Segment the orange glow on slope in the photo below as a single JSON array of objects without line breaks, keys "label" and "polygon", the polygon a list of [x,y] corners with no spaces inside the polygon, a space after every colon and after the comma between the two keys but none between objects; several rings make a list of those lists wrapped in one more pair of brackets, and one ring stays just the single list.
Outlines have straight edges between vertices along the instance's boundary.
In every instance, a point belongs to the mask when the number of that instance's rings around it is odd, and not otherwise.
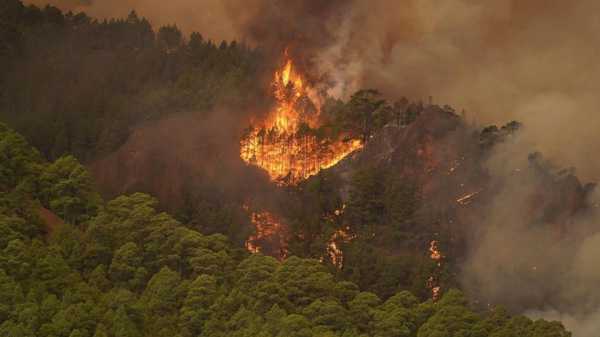
[{"label": "orange glow on slope", "polygon": [[439,284],[439,277],[438,277],[440,270],[438,270],[442,267],[442,263],[443,255],[439,249],[437,240],[431,240],[429,250],[430,255],[430,259],[436,263],[437,267],[436,273],[435,271],[436,276],[433,275],[428,278],[427,283],[427,287],[431,290],[432,294],[432,298],[435,302],[439,299],[441,291],[441,287]]},{"label": "orange glow on slope", "polygon": [[361,140],[343,141],[339,140],[333,141],[319,138],[313,129],[318,126],[319,107],[314,104],[318,102],[317,96],[312,89],[308,87],[303,79],[295,70],[291,59],[287,58],[282,68],[275,72],[272,88],[276,104],[266,120],[262,121],[257,128],[251,128],[241,140],[240,157],[248,164],[255,165],[267,171],[272,181],[282,184],[295,184],[319,172],[334,165],[351,153],[363,147]]},{"label": "orange glow on slope", "polygon": [[[281,260],[287,256],[287,251],[283,234],[283,225],[272,213],[265,211],[261,212],[250,212],[250,219],[255,228],[255,234],[251,235],[245,242],[245,246],[248,251],[252,253],[263,253],[264,246],[269,246],[276,251],[276,254]],[[249,207],[245,206],[244,208],[249,212]]]},{"label": "orange glow on slope", "polygon": [[349,228],[344,229],[340,229],[334,232],[334,233],[328,242],[327,248],[327,252],[333,265],[340,269],[343,267],[344,257],[343,252],[338,245],[341,243],[347,243],[351,241],[357,237],[349,233]]},{"label": "orange glow on slope", "polygon": [[441,264],[442,255],[438,248],[438,243],[436,240],[432,240],[430,243],[430,249],[429,247],[430,254],[430,258],[438,263],[438,266],[442,265]]}]

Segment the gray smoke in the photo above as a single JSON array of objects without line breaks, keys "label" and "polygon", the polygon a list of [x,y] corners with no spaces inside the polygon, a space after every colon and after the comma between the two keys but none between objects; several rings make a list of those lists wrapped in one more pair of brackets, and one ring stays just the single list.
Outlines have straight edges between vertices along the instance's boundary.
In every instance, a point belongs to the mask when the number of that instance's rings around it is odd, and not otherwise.
[{"label": "gray smoke", "polygon": [[558,168],[546,167],[552,174],[549,178],[538,172],[529,159],[528,150],[532,147],[524,137],[518,137],[497,147],[487,163],[487,168],[494,178],[492,184],[500,187],[491,202],[482,210],[481,223],[474,224],[469,253],[461,274],[463,287],[483,304],[501,304],[535,318],[541,317],[552,320],[560,319],[575,337],[598,337],[597,333],[600,329],[600,321],[594,319],[600,315],[600,294],[595,290],[600,278],[597,262],[600,257],[600,213],[598,208],[600,197],[597,192],[588,196],[587,204],[591,206],[591,210],[574,214],[570,212],[575,201],[569,198],[574,190],[565,189],[557,195],[564,198],[560,204],[563,214],[552,212],[557,210],[551,207],[539,207],[540,202],[554,196],[544,189],[548,183],[574,187],[579,186],[568,173],[560,173]]},{"label": "gray smoke", "polygon": [[[597,37],[600,26],[600,2],[593,0],[565,1],[541,0],[369,0],[301,1],[233,0],[96,0],[87,4],[72,0],[50,1],[64,8],[83,10],[96,17],[124,16],[133,8],[156,25],[175,23],[186,32],[197,30],[212,39],[236,39],[263,46],[275,55],[290,46],[312,77],[330,80],[330,94],[346,97],[358,88],[374,87],[393,99],[405,96],[415,99],[433,96],[435,103],[452,105],[458,110],[466,109],[467,118],[481,124],[503,124],[510,120],[519,120],[526,126],[519,141],[499,148],[488,164],[490,171],[503,186],[482,219],[464,275],[465,284],[479,291],[483,298],[523,309],[540,310],[551,317],[561,317],[576,332],[575,337],[591,337],[589,331],[600,331],[597,327],[590,328],[597,320],[599,299],[594,286],[599,279],[596,263],[600,257],[596,213],[561,224],[538,223],[533,227],[527,204],[538,188],[536,177],[527,172],[527,154],[539,150],[551,161],[563,167],[576,167],[578,176],[587,181],[600,179],[600,160],[595,160],[596,148],[600,141],[600,118],[596,108],[600,105],[600,64],[597,60],[600,50]],[[539,307],[547,297],[552,299],[547,308]],[[32,0],[39,4],[49,1]]]}]

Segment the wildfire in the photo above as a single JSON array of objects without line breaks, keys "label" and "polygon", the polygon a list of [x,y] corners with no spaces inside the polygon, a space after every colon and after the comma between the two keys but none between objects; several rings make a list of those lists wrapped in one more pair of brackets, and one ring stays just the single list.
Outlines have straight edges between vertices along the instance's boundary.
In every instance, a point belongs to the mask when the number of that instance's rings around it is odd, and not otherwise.
[{"label": "wildfire", "polygon": [[[271,213],[266,211],[261,212],[250,212],[250,219],[255,228],[255,234],[252,235],[246,240],[245,245],[246,249],[252,253],[258,253],[263,252],[264,248],[268,246],[274,251],[270,253],[276,253],[281,260],[287,256],[286,244],[282,232],[283,227],[281,222]],[[245,206],[244,208],[249,212],[249,207]]]},{"label": "wildfire", "polygon": [[330,258],[332,263],[337,267],[341,269],[343,266],[343,262],[344,258],[342,250],[338,246],[339,242],[347,243],[355,239],[354,235],[348,233],[349,228],[344,229],[340,229],[334,232],[334,233],[328,242],[327,252]]},{"label": "wildfire", "polygon": [[312,128],[317,127],[320,107],[314,104],[319,101],[315,93],[295,70],[291,59],[288,57],[282,68],[275,72],[272,87],[276,104],[266,120],[259,123],[259,128],[250,128],[241,141],[240,157],[248,164],[256,165],[267,171],[272,181],[282,184],[295,184],[319,172],[334,165],[351,153],[363,147],[361,140],[342,141],[338,140],[334,141],[318,137]]},{"label": "wildfire", "polygon": [[430,249],[429,247],[430,254],[430,258],[438,263],[438,266],[442,265],[441,264],[442,255],[438,248],[438,244],[437,240],[432,240],[430,243]]},{"label": "wildfire", "polygon": [[427,281],[427,286],[431,291],[433,300],[437,301],[439,298],[441,290],[441,286],[439,284],[439,270],[442,266],[442,262],[443,256],[439,249],[437,240],[431,240],[429,250],[430,255],[430,259],[436,263],[437,267],[434,275],[430,276]]},{"label": "wildfire", "polygon": [[430,276],[427,282],[427,286],[430,290],[431,288],[432,295],[432,299],[436,302],[439,298],[441,290],[441,287],[436,285],[435,286],[436,282],[433,276]]},{"label": "wildfire", "polygon": [[341,216],[344,212],[346,208],[346,204],[343,204],[341,208],[342,209],[336,209],[334,212],[335,216]]}]

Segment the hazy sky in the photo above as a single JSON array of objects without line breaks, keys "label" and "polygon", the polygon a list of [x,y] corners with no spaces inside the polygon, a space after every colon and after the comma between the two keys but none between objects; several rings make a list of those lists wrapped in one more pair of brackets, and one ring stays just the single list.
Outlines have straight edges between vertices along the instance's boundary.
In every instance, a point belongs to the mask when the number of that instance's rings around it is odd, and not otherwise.
[{"label": "hazy sky", "polygon": [[[284,45],[294,45],[311,72],[328,75],[334,82],[330,93],[344,98],[359,88],[370,87],[378,89],[392,99],[406,96],[412,100],[432,96],[435,103],[452,105],[457,110],[466,109],[467,118],[481,124],[494,123],[503,124],[515,118],[525,124],[519,142],[498,150],[488,167],[493,175],[498,167],[514,169],[527,165],[527,154],[537,150],[561,167],[575,166],[583,182],[600,179],[600,161],[596,157],[600,136],[600,115],[597,110],[600,105],[600,71],[598,33],[600,29],[600,0],[565,1],[561,0],[239,0],[55,0],[50,2],[64,9],[83,10],[95,17],[125,17],[132,8],[156,26],[175,23],[187,33],[196,30],[212,40],[236,39],[263,46],[276,54]],[[524,269],[534,265],[556,285],[560,296],[567,298],[588,298],[590,302],[583,312],[549,310],[535,315],[564,319],[573,327],[580,328],[575,337],[588,337],[597,331],[600,297],[591,295],[600,279],[597,270],[599,234],[570,245],[550,231],[532,230],[523,222],[524,202],[534,187],[526,177],[521,181],[510,181],[494,200],[482,227],[478,246],[466,265],[465,278],[476,281],[481,291],[491,298],[511,298],[518,301],[541,292],[537,284],[527,284],[522,273],[505,273],[505,267],[518,259]],[[595,227],[599,215],[577,220]],[[556,262],[567,266],[560,277],[556,274]],[[49,1],[33,0],[38,5]]]},{"label": "hazy sky", "polygon": [[546,0],[370,0],[294,1],[268,0],[32,0],[37,4],[52,3],[60,7],[85,11],[95,17],[124,17],[132,8],[156,25],[175,23],[186,32],[197,30],[212,40],[242,39],[250,43],[262,43],[274,49],[298,39],[307,59],[319,73],[328,73],[336,82],[331,92],[344,97],[360,87],[375,87],[390,97],[426,98],[431,95],[436,103],[453,105],[457,110],[466,109],[468,117],[482,123],[503,123],[516,118],[526,124],[526,134],[538,150],[565,166],[576,166],[580,174],[587,178],[599,178],[600,161],[593,160],[600,137],[600,122],[596,108],[600,103],[597,93],[600,75],[600,45],[598,41],[600,2],[593,0],[564,1]]}]

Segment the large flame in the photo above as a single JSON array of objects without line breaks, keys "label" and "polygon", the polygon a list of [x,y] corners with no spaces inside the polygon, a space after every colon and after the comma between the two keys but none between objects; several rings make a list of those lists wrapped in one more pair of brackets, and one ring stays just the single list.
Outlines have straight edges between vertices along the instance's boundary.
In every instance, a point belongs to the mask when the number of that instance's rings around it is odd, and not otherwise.
[{"label": "large flame", "polygon": [[240,156],[246,163],[255,165],[267,171],[272,181],[282,184],[295,184],[317,173],[321,170],[333,166],[349,154],[362,147],[362,142],[358,140],[347,141],[322,139],[317,136],[313,128],[318,126],[319,109],[317,96],[312,89],[308,87],[303,79],[295,70],[291,59],[287,58],[282,68],[275,72],[272,88],[276,104],[266,120],[259,123],[258,128],[250,128],[241,141],[241,147]]}]

